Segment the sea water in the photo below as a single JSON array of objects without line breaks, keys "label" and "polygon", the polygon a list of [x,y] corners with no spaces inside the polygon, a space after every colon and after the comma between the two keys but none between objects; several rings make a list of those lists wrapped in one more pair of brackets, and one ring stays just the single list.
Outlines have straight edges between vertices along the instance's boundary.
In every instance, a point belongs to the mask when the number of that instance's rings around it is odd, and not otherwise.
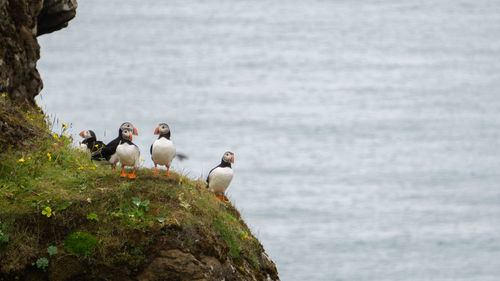
[{"label": "sea water", "polygon": [[500,280],[500,2],[496,0],[377,0],[326,1],[224,0],[212,1],[190,0],[154,1],[147,0],[109,1],[80,0],[77,15],[66,29],[40,37],[41,57],[38,65],[45,87],[38,99],[47,112],[72,125],[72,133],[92,128],[101,140],[109,141],[117,136],[118,126],[125,121],[131,121],[140,131],[133,141],[141,147],[144,166],[152,166],[148,149],[155,138],[153,131],[159,122],[169,123],[177,151],[190,156],[184,163],[174,159],[173,169],[195,178],[204,178],[227,149],[235,152],[234,179],[227,193],[276,264],[282,280],[469,280],[473,281]]}]

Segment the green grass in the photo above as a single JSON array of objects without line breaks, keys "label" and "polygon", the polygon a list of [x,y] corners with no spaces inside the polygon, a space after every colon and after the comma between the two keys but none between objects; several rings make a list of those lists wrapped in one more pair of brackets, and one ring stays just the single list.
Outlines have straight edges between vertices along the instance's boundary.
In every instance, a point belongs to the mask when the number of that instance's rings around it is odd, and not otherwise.
[{"label": "green grass", "polygon": [[[138,269],[147,258],[155,254],[156,248],[167,245],[189,251],[195,255],[202,254],[215,256],[223,262],[228,256],[236,264],[247,262],[258,272],[263,248],[242,220],[238,211],[231,205],[216,201],[211,193],[206,190],[204,182],[187,178],[173,171],[170,176],[153,174],[151,169],[139,168],[135,180],[120,178],[118,170],[112,171],[108,165],[91,161],[88,153],[73,147],[72,136],[66,136],[64,126],[52,127],[46,116],[37,109],[28,109],[12,105],[6,98],[0,96],[0,125],[9,122],[14,129],[0,136],[0,248],[0,276],[11,276],[33,266],[40,258],[46,258],[50,261],[59,255],[72,255],[86,261],[89,267],[106,266],[114,267],[123,265],[132,270]],[[56,246],[60,251],[53,257],[49,257],[46,249],[51,246]],[[13,143],[17,136],[23,138],[17,143]]]}]

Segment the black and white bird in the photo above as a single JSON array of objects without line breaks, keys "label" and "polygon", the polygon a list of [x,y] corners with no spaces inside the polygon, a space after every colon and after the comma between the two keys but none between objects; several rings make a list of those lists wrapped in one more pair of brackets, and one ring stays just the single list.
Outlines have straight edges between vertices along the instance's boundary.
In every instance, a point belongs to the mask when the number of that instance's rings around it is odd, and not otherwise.
[{"label": "black and white bird", "polygon": [[125,122],[120,126],[119,131],[118,137],[113,140],[104,146],[104,147],[101,152],[102,157],[110,163],[113,170],[115,169],[115,165],[119,162],[119,159],[116,153],[116,150],[122,138],[122,131],[126,129],[130,130],[131,131],[133,135],[138,135],[138,132],[136,128],[129,122]]},{"label": "black and white bird", "polygon": [[151,157],[155,165],[154,173],[158,174],[157,165],[165,165],[167,168],[167,176],[169,176],[169,170],[173,159],[176,155],[176,149],[173,143],[170,139],[171,133],[169,126],[165,123],[160,123],[157,127],[154,132],[155,135],[159,135],[158,139],[154,141],[150,148]]},{"label": "black and white bird", "polygon": [[79,133],[80,136],[85,139],[81,142],[81,143],[85,145],[91,153],[91,160],[103,160],[104,158],[101,154],[101,152],[104,146],[103,142],[97,140],[96,135],[92,130],[84,130]]},{"label": "black and white bird", "polygon": [[[207,178],[207,187],[209,191],[213,192],[215,197],[218,201],[222,200],[227,203],[230,201],[225,200],[224,193],[227,189],[233,177],[233,171],[231,165],[234,161],[234,153],[228,151],[224,153],[222,158],[221,163],[210,171]],[[220,199],[217,195],[217,193],[222,193],[222,197]]]},{"label": "black and white bird", "polygon": [[[135,172],[140,160],[140,150],[136,144],[132,143],[133,135],[133,131],[129,129],[123,129],[121,135],[121,139],[116,149],[116,154],[121,164],[121,171],[122,169],[121,177],[136,178]],[[125,173],[125,168],[126,166],[134,168],[133,169],[132,173],[129,174]]]}]

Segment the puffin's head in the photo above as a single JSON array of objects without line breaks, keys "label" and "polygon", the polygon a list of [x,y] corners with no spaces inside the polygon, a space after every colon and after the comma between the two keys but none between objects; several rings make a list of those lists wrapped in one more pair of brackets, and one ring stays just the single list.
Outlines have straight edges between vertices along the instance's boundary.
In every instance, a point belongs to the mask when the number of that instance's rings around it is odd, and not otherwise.
[{"label": "puffin's head", "polygon": [[160,123],[156,128],[154,132],[155,135],[159,135],[166,134],[170,132],[169,126],[165,123]]},{"label": "puffin's head", "polygon": [[122,138],[127,140],[132,141],[134,132],[131,130],[127,128],[126,128],[124,129],[123,129],[121,134]]},{"label": "puffin's head", "polygon": [[124,122],[120,127],[120,131],[123,131],[125,129],[130,129],[133,134],[134,135],[138,135],[138,132],[136,128],[129,122]]},{"label": "puffin's head", "polygon": [[81,131],[79,134],[82,138],[87,139],[94,137],[94,138],[96,137],[95,133],[91,130],[83,130],[85,131]]},{"label": "puffin's head", "polygon": [[233,153],[229,151],[225,152],[222,158],[222,162],[223,161],[227,163],[234,163],[234,153]]}]

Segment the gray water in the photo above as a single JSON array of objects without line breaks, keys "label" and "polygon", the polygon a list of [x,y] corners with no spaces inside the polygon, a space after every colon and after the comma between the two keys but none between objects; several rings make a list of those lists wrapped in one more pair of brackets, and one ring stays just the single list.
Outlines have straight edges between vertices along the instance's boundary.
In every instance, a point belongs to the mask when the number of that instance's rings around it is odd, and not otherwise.
[{"label": "gray water", "polygon": [[174,169],[195,178],[206,175],[227,149],[236,153],[235,176],[228,193],[277,265],[282,280],[500,280],[500,2],[496,0],[473,0],[410,1],[392,0],[313,1],[229,0],[209,1],[193,0],[151,1],[79,0],[78,16],[66,30],[40,37],[41,59],[38,64],[45,86],[38,102],[62,121],[72,122],[73,132],[92,128],[105,142],[113,139],[122,121],[132,121],[141,134],[133,140],[141,147],[145,166],[150,166],[149,147],[154,139],[153,132],[158,122],[166,122],[171,126],[178,151],[190,155],[188,162],[174,162]]}]

